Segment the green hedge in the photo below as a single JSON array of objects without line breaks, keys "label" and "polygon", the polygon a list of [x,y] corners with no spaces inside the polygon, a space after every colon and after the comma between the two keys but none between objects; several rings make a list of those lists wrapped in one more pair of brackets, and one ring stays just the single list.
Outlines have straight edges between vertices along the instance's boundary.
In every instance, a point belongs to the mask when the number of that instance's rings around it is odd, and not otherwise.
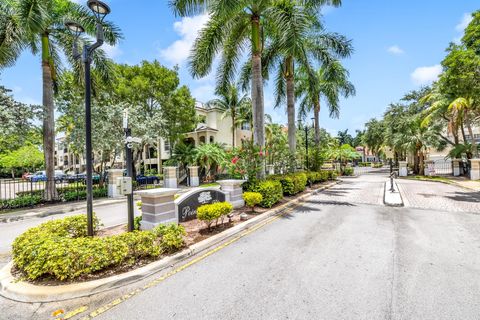
[{"label": "green hedge", "polygon": [[[58,280],[72,279],[106,269],[110,267],[135,264],[140,258],[153,258],[159,256],[162,252],[173,251],[173,248],[180,248],[183,244],[184,229],[180,226],[166,228],[163,232],[143,231],[135,231],[107,237],[86,237],[87,228],[86,215],[80,215],[57,220],[52,220],[30,229],[15,239],[12,248],[14,265],[25,274],[26,278],[33,280],[42,277],[52,277]],[[95,217],[94,222],[95,231],[98,229],[99,221]]]},{"label": "green hedge", "polygon": [[264,208],[271,208],[275,204],[279,202],[283,197],[283,193],[282,184],[277,180],[264,180],[266,181],[261,181],[254,183],[245,183],[243,187],[245,191],[254,192],[259,192],[262,196],[262,200],[259,205]]},{"label": "green hedge", "polygon": [[268,177],[269,180],[275,180],[279,181],[282,185],[283,190],[283,194],[288,195],[294,195],[305,190],[307,183],[307,174],[302,172],[295,173],[284,175],[276,175]]},{"label": "green hedge", "polygon": [[[44,202],[43,197],[43,190],[36,190],[34,191],[18,192],[16,198],[12,199],[0,200],[0,210],[4,210],[21,208],[30,207],[40,204]],[[84,200],[86,199],[86,188],[84,187],[75,188],[75,187],[68,186],[68,187],[57,188],[59,199],[61,201],[67,202],[71,201]],[[93,198],[104,198],[108,196],[108,187],[93,187]]]}]

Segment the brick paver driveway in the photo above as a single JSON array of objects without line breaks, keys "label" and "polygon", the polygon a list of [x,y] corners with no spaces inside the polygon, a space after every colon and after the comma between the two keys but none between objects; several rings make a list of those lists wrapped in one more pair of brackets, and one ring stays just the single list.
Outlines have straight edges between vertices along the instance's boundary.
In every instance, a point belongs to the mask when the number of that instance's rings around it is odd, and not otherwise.
[{"label": "brick paver driveway", "polygon": [[453,212],[467,212],[480,213],[480,192],[466,189],[456,186],[442,183],[422,181],[399,179],[397,183],[406,207],[430,209]]}]

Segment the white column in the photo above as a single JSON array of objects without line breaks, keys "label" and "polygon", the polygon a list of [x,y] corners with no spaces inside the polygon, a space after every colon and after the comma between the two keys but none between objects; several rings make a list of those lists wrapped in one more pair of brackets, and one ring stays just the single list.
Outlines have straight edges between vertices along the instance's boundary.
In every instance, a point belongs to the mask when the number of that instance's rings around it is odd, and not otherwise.
[{"label": "white column", "polygon": [[480,180],[480,159],[470,159],[471,166],[470,171],[470,179],[473,180]]},{"label": "white column", "polygon": [[167,188],[177,188],[178,186],[177,173],[177,167],[164,167],[164,187]]},{"label": "white column", "polygon": [[142,203],[142,215],[141,230],[149,230],[160,224],[173,223],[178,223],[178,217],[176,213],[174,198],[180,189],[170,188],[160,188],[156,189],[135,192],[140,195]]},{"label": "white column", "polygon": [[400,177],[404,177],[408,176],[408,172],[407,161],[399,161],[399,175]]},{"label": "white column", "polygon": [[235,208],[239,208],[244,207],[245,203],[242,196],[243,195],[242,184],[247,181],[245,180],[235,180],[231,179],[233,180],[220,180],[216,182],[220,184],[220,189],[225,192],[229,193],[230,197],[230,201],[229,201],[234,207]]},{"label": "white column", "polygon": [[198,171],[199,167],[197,166],[189,166],[188,169],[189,169],[190,185],[191,187],[195,187],[199,186],[199,178]]}]

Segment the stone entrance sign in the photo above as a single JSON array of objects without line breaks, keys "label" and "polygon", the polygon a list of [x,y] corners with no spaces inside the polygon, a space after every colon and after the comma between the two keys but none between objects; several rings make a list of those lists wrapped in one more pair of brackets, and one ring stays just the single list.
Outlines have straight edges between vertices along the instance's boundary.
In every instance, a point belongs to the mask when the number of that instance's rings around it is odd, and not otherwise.
[{"label": "stone entrance sign", "polygon": [[205,204],[211,204],[211,203],[228,201],[229,200],[226,194],[219,189],[211,188],[202,188],[193,190],[182,195],[182,196],[175,200],[176,207],[176,211],[178,216],[178,221],[183,222],[195,219],[198,207]]}]

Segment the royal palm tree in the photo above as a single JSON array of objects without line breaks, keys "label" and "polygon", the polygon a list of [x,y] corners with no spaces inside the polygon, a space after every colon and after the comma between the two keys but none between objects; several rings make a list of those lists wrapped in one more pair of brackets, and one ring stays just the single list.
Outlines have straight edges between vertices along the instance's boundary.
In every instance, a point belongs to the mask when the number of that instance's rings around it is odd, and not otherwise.
[{"label": "royal palm tree", "polygon": [[239,95],[239,91],[237,87],[233,84],[229,84],[226,89],[220,91],[216,94],[220,97],[219,98],[208,101],[207,105],[221,109],[223,112],[223,118],[230,116],[232,121],[232,147],[235,148],[236,134],[236,128],[239,126],[238,121],[243,110],[247,110],[252,108],[252,103],[250,98],[245,94],[242,96]]},{"label": "royal palm tree", "polygon": [[[0,68],[12,66],[23,51],[27,50],[41,57],[43,96],[43,143],[46,171],[48,179],[45,190],[45,199],[49,201],[56,198],[56,192],[54,180],[54,151],[55,147],[54,106],[54,90],[57,86],[58,74],[62,71],[61,54],[63,53],[78,75],[77,79],[81,85],[82,62],[74,59],[72,49],[74,39],[64,26],[64,22],[68,20],[78,21],[85,29],[87,35],[94,37],[96,33],[96,19],[92,12],[84,7],[68,0],[10,0],[0,2]],[[102,50],[97,50],[93,58],[96,71],[104,80],[108,80],[112,73],[112,67]],[[121,36],[118,28],[111,23],[103,22],[105,42],[113,46]],[[79,39],[84,43],[88,44],[89,40],[86,36]]]},{"label": "royal palm tree", "polygon": [[[233,80],[243,53],[250,52],[250,59],[249,68],[251,72],[251,96],[253,108],[254,143],[262,148],[265,142],[264,105],[262,66],[262,53],[266,40],[276,26],[282,27],[283,21],[275,21],[275,15],[272,15],[272,9],[277,1],[269,0],[241,0],[233,1],[211,0],[171,0],[170,4],[177,15],[184,16],[208,12],[210,16],[207,24],[201,31],[194,44],[190,59],[190,72],[195,77],[205,77],[211,70],[214,59],[217,55],[222,55],[217,72],[218,88],[224,88]],[[307,6],[313,9],[326,4],[339,5],[342,0],[297,0],[298,4]]]},{"label": "royal palm tree", "polygon": [[349,72],[342,65],[339,60],[333,60],[328,63],[323,65],[316,73],[316,81],[311,81],[307,70],[299,67],[297,79],[298,78],[296,90],[297,94],[301,99],[299,110],[300,115],[303,117],[313,109],[315,125],[315,142],[318,146],[320,142],[320,122],[321,100],[322,96],[325,98],[329,112],[330,117],[334,118],[338,118],[340,110],[340,105],[339,103],[340,97],[348,98],[350,96],[355,95],[355,87],[349,80]]},{"label": "royal palm tree", "polygon": [[[452,118],[464,123],[467,129],[471,140],[471,144],[472,154],[475,158],[479,158],[479,153],[476,141],[473,133],[472,124],[473,120],[478,109],[474,98],[469,98],[459,97],[452,102],[447,109],[452,113]],[[463,141],[466,143],[468,141]]]}]

